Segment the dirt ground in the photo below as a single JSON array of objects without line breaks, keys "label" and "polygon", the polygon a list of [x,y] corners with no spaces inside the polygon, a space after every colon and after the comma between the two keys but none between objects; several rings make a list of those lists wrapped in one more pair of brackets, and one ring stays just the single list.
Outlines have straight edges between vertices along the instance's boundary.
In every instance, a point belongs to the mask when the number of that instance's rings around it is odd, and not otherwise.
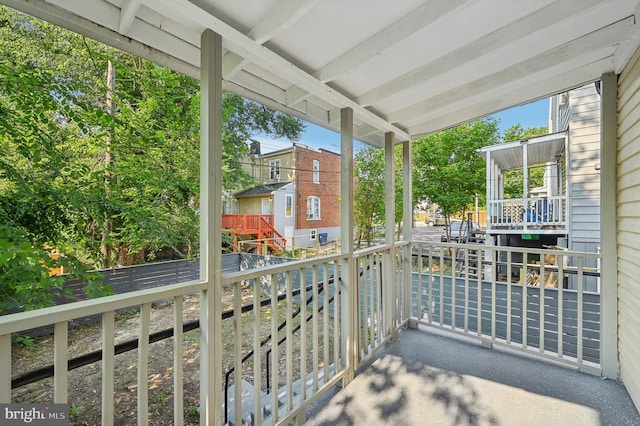
[{"label": "dirt ground", "polygon": [[[169,425],[173,423],[173,337],[150,345],[149,364],[149,422],[154,425]],[[70,407],[71,425],[99,425],[101,421],[101,390],[102,384],[101,361],[69,371],[68,399]],[[115,425],[132,425],[137,423],[137,371],[138,351],[134,350],[116,356],[115,387]],[[187,425],[199,425],[199,389],[200,383],[199,354],[199,328],[184,334],[183,368],[184,372],[184,418]],[[34,369],[53,364],[53,336],[46,336],[35,340],[29,344],[14,343],[12,350],[12,377],[16,377]],[[78,327],[69,331],[69,359],[101,348],[101,323]],[[13,390],[12,403],[53,403],[53,379],[45,379]],[[138,312],[132,311],[116,316],[116,344],[138,338]],[[153,307],[151,314],[151,333],[173,327],[173,304],[168,302]],[[223,324],[223,343],[228,350],[223,351],[223,372],[234,363],[230,350],[233,346],[234,320],[225,320]],[[195,296],[185,297],[183,322],[199,319],[199,296]],[[249,319],[243,314],[243,345],[251,346],[254,327],[253,313]],[[268,336],[270,332],[270,309],[262,309],[262,336]],[[251,381],[253,363],[248,362],[242,377]],[[223,299],[223,306],[229,309],[233,294],[227,294]],[[285,309],[278,309],[279,321],[285,318]],[[247,301],[253,300],[249,291],[241,297]],[[281,355],[280,367],[283,372],[286,359]],[[311,354],[307,354],[307,366],[312,364]],[[294,324],[299,324],[298,318]]]}]

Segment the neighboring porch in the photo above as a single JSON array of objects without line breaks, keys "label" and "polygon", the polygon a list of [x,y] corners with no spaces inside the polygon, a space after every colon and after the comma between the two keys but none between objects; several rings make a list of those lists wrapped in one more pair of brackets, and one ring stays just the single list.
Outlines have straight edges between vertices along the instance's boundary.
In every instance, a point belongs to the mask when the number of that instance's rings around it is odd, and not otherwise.
[{"label": "neighboring porch", "polygon": [[[480,151],[480,155],[485,159],[487,166],[487,233],[496,234],[502,233],[533,234],[566,234],[568,229],[567,220],[568,207],[566,166],[565,168],[566,132],[562,132],[539,137],[484,147]],[[505,197],[505,178],[511,170],[521,173],[519,177],[521,188],[520,197]],[[534,166],[544,168],[544,175],[538,187],[532,187],[530,168]]]},{"label": "neighboring porch", "polygon": [[[222,228],[230,230],[234,238],[234,251],[254,251],[260,254],[268,254],[269,249],[276,253],[282,253],[286,248],[286,240],[274,227],[274,214],[222,214]],[[244,247],[239,246],[243,243]]]}]

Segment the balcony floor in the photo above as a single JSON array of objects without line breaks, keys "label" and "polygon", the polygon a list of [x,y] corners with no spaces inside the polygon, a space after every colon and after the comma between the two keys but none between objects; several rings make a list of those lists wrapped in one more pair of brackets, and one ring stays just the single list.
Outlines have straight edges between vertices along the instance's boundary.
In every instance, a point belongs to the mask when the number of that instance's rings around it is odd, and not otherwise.
[{"label": "balcony floor", "polygon": [[342,391],[332,391],[315,402],[307,412],[308,425],[518,425],[640,425],[640,416],[621,382],[602,379],[559,366],[497,350],[489,350],[478,344],[451,338],[427,331],[407,329],[401,332],[398,341],[382,348],[378,356],[359,371],[355,379]]}]

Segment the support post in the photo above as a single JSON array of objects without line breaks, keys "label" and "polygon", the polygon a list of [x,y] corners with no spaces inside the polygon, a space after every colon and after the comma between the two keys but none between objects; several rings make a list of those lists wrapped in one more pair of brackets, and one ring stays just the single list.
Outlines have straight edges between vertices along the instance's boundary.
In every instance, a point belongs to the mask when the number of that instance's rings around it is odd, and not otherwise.
[{"label": "support post", "polygon": [[383,273],[383,316],[385,320],[385,332],[392,336],[392,340],[397,340],[397,299],[395,278],[396,268],[395,237],[395,172],[394,149],[394,134],[388,131],[385,135],[385,242],[389,248],[384,254]]},{"label": "support post", "polygon": [[342,334],[341,355],[347,372],[342,383],[344,387],[353,379],[355,370],[357,367],[359,350],[358,345],[358,282],[356,275],[354,263],[353,234],[353,197],[354,193],[353,178],[353,109],[344,107],[341,111],[341,213],[341,253],[346,256],[341,262],[342,322],[341,320]]},{"label": "support post", "polygon": [[602,254],[601,271],[601,363],[603,376],[612,379],[617,379],[619,370],[618,355],[618,341],[617,328],[618,324],[617,236],[616,208],[617,204],[616,194],[617,134],[617,77],[614,72],[602,75],[601,106],[601,143],[600,147],[601,165],[600,187],[601,199],[601,250]]},{"label": "support post", "polygon": [[222,381],[222,340],[220,331],[222,327],[221,319],[222,269],[221,263],[222,171],[222,40],[220,35],[208,29],[201,34],[201,123],[200,158],[201,162],[200,185],[200,277],[206,280],[208,286],[201,294],[201,333],[201,349],[200,424],[205,425],[222,425],[221,409],[222,405],[221,385]]},{"label": "support post", "polygon": [[[411,241],[411,233],[413,226],[413,211],[412,188],[412,163],[411,140],[403,142],[403,159],[402,157],[403,173],[402,178],[403,208],[402,212],[403,218],[402,222],[403,230],[402,228],[403,242]],[[405,253],[403,260],[404,296],[404,320],[411,319],[411,313],[412,259],[411,255],[412,251],[411,245],[404,247]]]}]

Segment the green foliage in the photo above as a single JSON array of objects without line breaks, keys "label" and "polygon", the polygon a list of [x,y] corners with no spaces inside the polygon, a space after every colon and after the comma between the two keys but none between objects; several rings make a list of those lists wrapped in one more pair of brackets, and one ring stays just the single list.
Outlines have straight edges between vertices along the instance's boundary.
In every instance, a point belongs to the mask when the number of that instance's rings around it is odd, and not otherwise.
[{"label": "green foliage", "polygon": [[[60,278],[48,278],[49,259],[44,246],[53,247],[65,254],[60,259],[72,273],[83,277],[85,267],[140,263],[160,256],[197,257],[199,234],[200,93],[198,81],[0,5],[0,181],[0,224],[4,225],[0,257],[4,264],[1,294],[3,303],[26,308],[44,306],[51,302],[44,294],[60,287]],[[250,180],[239,161],[252,134],[258,133],[297,140],[303,128],[301,121],[226,92],[223,99],[224,122],[223,137],[223,185],[225,189],[237,189]],[[112,94],[106,84],[105,76],[109,60],[116,66],[116,86]],[[104,292],[99,282],[92,278],[86,280],[86,291],[92,295]],[[106,102],[108,92],[115,101],[116,115],[109,114]],[[102,246],[110,248],[111,259],[102,258]],[[28,296],[18,296],[29,288]]]},{"label": "green foliage", "polygon": [[[504,190],[505,198],[523,198],[523,171],[520,169],[506,171],[504,174]],[[505,131],[503,138],[504,141],[512,141],[539,136],[547,134],[547,127],[530,128],[525,130],[521,125],[517,124]],[[534,166],[529,168],[529,186],[534,187],[543,186],[544,170],[544,166]]]},{"label": "green foliage", "polygon": [[356,180],[354,191],[354,224],[357,234],[357,245],[359,248],[363,239],[370,243],[373,236],[374,225],[384,224],[385,210],[384,182],[385,170],[385,165],[384,150],[376,148],[366,148],[361,150],[355,155],[354,168],[354,173]]},{"label": "green foliage", "polygon": [[487,119],[469,123],[419,139],[414,143],[413,160],[413,197],[416,202],[427,200],[440,206],[444,215],[449,217],[455,214],[464,214],[468,206],[474,202],[476,193],[481,196],[485,196],[485,164],[481,157],[477,154],[476,150],[484,146],[494,144],[498,142],[497,122],[491,119]]}]

